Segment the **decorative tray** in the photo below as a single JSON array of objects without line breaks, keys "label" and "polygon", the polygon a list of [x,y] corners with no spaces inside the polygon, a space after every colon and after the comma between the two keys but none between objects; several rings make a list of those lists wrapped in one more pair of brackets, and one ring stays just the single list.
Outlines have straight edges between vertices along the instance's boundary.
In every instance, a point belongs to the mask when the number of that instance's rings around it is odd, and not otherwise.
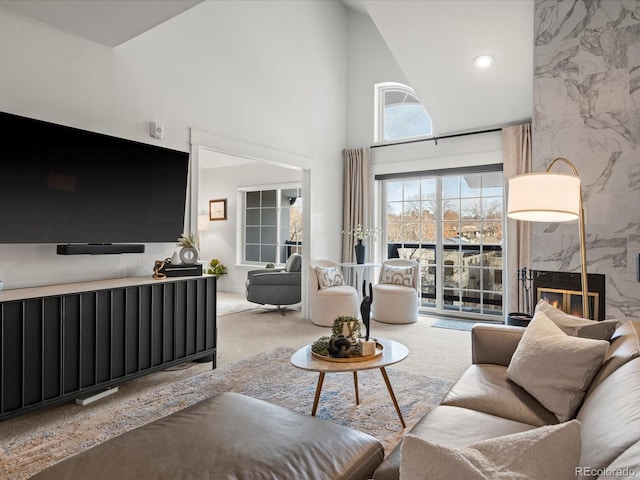
[{"label": "decorative tray", "polygon": [[319,359],[325,361],[341,363],[348,363],[368,361],[376,359],[383,355],[383,345],[379,343],[376,343],[376,353],[372,355],[367,356],[363,356],[345,357],[339,358],[328,356],[321,355],[316,353],[311,350],[311,354],[313,358]]}]

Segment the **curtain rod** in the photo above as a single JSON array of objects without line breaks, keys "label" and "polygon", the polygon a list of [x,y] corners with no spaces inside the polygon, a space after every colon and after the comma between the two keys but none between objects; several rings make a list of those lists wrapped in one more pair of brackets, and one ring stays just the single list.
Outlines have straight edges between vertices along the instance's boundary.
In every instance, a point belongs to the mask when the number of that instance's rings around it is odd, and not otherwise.
[{"label": "curtain rod", "polygon": [[378,144],[370,146],[371,149],[376,148],[390,146],[401,145],[421,142],[434,141],[437,146],[438,140],[454,138],[480,134],[490,133],[502,131],[502,128],[494,128],[485,130],[457,133],[420,139],[410,140],[399,142],[382,144]]}]

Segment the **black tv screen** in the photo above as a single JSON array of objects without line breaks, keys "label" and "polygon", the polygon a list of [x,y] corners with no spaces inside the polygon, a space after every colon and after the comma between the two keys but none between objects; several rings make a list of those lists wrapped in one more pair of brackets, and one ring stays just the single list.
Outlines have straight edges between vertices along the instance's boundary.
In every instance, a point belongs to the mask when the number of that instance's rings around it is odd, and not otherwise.
[{"label": "black tv screen", "polygon": [[124,243],[175,242],[183,231],[188,170],[188,153],[163,148],[0,112],[0,243]]}]

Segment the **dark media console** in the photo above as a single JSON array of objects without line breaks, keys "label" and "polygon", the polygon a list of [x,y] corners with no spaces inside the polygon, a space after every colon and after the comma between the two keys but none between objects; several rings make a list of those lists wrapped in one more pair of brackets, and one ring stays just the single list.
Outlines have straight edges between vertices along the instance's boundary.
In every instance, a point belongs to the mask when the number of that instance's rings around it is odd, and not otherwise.
[{"label": "dark media console", "polygon": [[98,255],[113,254],[136,253],[145,253],[145,244],[63,244],[61,245],[57,245],[57,255]]},{"label": "dark media console", "polygon": [[128,380],[187,361],[212,361],[216,367],[216,276],[154,280],[149,276],[0,291],[0,421],[44,406],[100,392]]}]

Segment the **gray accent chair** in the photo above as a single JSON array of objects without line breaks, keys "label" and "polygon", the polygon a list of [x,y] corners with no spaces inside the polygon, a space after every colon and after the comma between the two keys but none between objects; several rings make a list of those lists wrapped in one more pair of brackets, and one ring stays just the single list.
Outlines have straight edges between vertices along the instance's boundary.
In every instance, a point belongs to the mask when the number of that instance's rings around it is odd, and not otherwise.
[{"label": "gray accent chair", "polygon": [[302,258],[300,254],[292,253],[287,262],[284,268],[274,268],[249,271],[247,275],[246,285],[246,297],[248,301],[263,305],[273,305],[277,306],[279,311],[284,315],[284,311],[281,307],[295,304],[301,302],[301,274]]}]

